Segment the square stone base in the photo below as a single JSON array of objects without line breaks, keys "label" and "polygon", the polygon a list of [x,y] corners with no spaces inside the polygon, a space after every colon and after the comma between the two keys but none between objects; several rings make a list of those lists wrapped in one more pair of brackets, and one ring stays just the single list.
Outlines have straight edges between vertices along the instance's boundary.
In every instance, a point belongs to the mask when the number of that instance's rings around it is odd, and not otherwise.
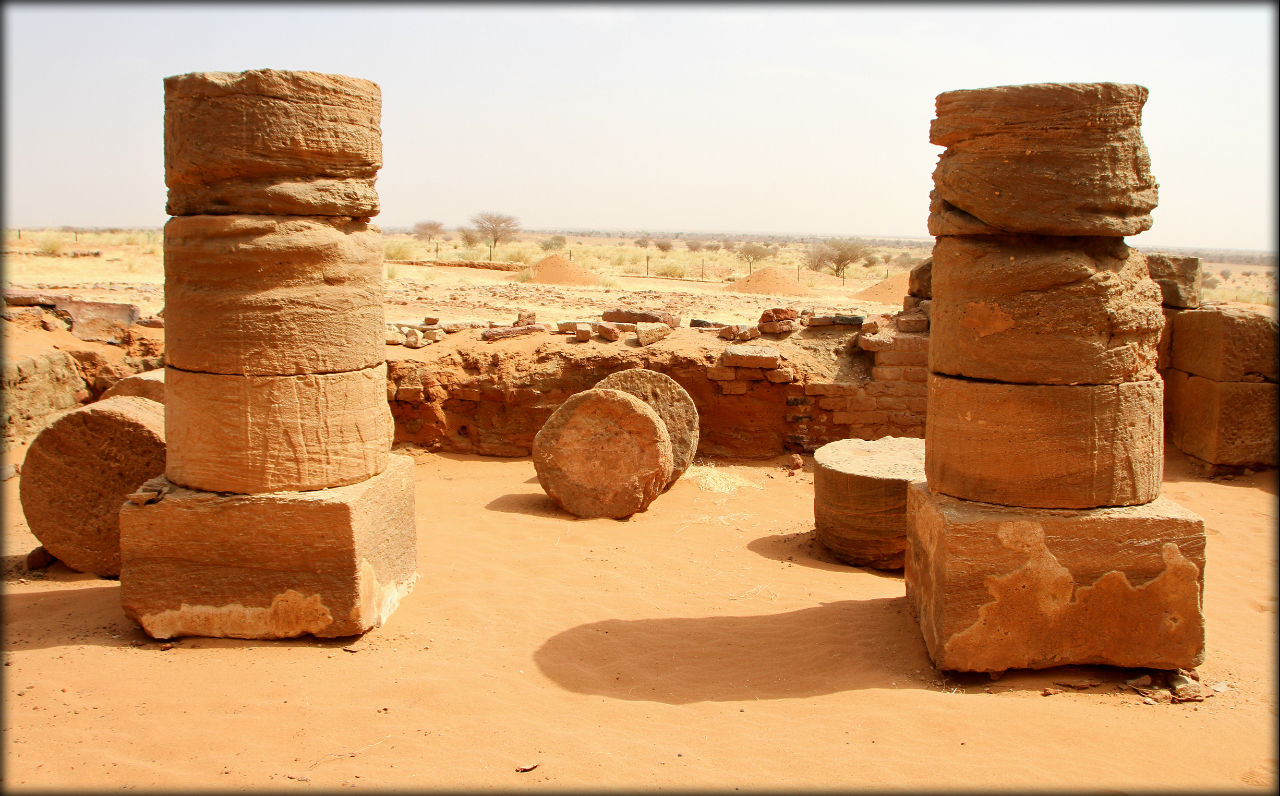
[{"label": "square stone base", "polygon": [[141,505],[126,503],[120,512],[121,590],[123,610],[154,638],[197,636],[264,639],[302,636],[335,637],[360,634],[385,622],[417,580],[412,459],[392,454],[387,470],[363,482],[325,490],[242,495],[196,491],[176,486],[159,476],[143,489],[169,488],[158,502]]},{"label": "square stone base", "polygon": [[1179,450],[1211,465],[1224,465],[1230,467],[1275,467],[1280,461],[1277,446],[1277,412],[1280,405],[1280,385],[1269,383],[1216,381],[1171,368],[1165,372],[1164,419],[1168,438]]},{"label": "square stone base", "polygon": [[1165,669],[1192,668],[1204,661],[1204,626],[1201,605],[1206,546],[1203,519],[1163,497],[1139,506],[1077,510],[1011,508],[957,499],[934,493],[922,482],[908,486],[905,578],[908,601],[935,666],[941,670],[995,672],[1017,668],[1038,669],[1070,664],[1097,664]]}]

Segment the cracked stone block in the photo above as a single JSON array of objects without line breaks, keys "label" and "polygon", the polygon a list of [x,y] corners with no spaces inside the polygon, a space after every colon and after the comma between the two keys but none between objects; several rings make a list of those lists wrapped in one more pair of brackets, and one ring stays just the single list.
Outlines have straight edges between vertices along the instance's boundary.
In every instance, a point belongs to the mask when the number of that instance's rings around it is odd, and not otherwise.
[{"label": "cracked stone block", "polygon": [[193,636],[265,639],[303,636],[332,637],[356,635],[383,624],[417,581],[412,459],[394,454],[383,473],[355,484],[325,490],[238,495],[189,490],[171,483],[162,476],[148,482],[143,491],[164,492],[159,501],[141,504],[125,503],[120,512],[121,599],[125,613],[154,638]]},{"label": "cracked stone block", "polygon": [[1162,669],[1193,668],[1204,660],[1205,638],[1202,605],[1205,539],[1203,519],[1165,497],[1140,506],[1078,510],[1027,510],[961,500],[932,492],[924,482],[908,486],[908,521],[905,578],[909,608],[917,620],[931,659],[939,670],[997,672],[1018,668],[1039,669],[1065,665],[1105,665]]}]

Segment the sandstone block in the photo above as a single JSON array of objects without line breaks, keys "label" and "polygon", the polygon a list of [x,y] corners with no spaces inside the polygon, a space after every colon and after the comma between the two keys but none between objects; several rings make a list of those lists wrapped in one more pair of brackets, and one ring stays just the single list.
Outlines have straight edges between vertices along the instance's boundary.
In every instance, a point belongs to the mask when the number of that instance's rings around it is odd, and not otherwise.
[{"label": "sandstone block", "polygon": [[978,235],[1010,232],[1062,236],[1124,237],[1151,228],[1150,212],[1157,205],[1157,185],[1150,172],[1150,157],[1140,134],[1141,112],[1149,92],[1142,86],[1111,83],[1062,83],[1010,86],[946,92],[938,96],[929,141],[947,148],[935,168],[928,229],[931,235]]},{"label": "sandstone block", "polygon": [[708,379],[716,381],[730,381],[736,378],[737,369],[730,366],[717,365],[711,366],[707,369],[707,375]]},{"label": "sandstone block", "polygon": [[165,78],[165,180],[169,190],[167,211],[171,216],[234,213],[367,217],[378,214],[379,204],[374,182],[382,161],[380,122],[381,96],[377,84],[357,78],[311,72],[264,69],[238,73],[204,72]]},{"label": "sandstone block", "polygon": [[721,364],[725,366],[766,368],[776,368],[780,365],[781,357],[777,349],[770,346],[758,345],[730,345],[725,348],[721,358]]},{"label": "sandstone block", "polygon": [[219,374],[284,375],[365,369],[385,360],[381,233],[363,219],[233,215],[203,215],[170,219],[165,227],[166,353],[168,364],[185,370]]},{"label": "sandstone block", "polygon": [[120,557],[118,511],[126,496],[146,481],[162,473],[165,465],[164,405],[138,396],[121,396],[102,400],[64,414],[38,434],[28,449],[22,466],[19,497],[28,527],[46,549],[72,569],[104,576],[120,574]]},{"label": "sandstone block", "polygon": [[911,269],[909,274],[908,295],[922,299],[932,299],[932,266],[933,260],[930,256]]},{"label": "sandstone block", "polygon": [[592,335],[592,329],[590,325],[591,324],[583,323],[577,326],[574,333],[575,335],[575,339],[579,342],[585,342],[589,341]]},{"label": "sandstone block", "polygon": [[1161,291],[1163,306],[1181,309],[1193,309],[1200,306],[1202,294],[1202,274],[1200,258],[1156,253],[1147,253],[1145,257],[1151,279],[1156,282]]},{"label": "sandstone block", "polygon": [[556,332],[564,334],[575,334],[579,324],[584,323],[592,323],[589,321],[563,320],[555,322]]},{"label": "sandstone block", "polygon": [[665,424],[669,436],[672,453],[672,474],[665,488],[674,484],[693,462],[699,442],[699,416],[696,406],[688,392],[677,382],[665,374],[642,368],[637,368],[614,372],[596,384],[594,389],[615,389],[637,397],[655,411]]},{"label": "sandstone block", "polygon": [[680,327],[680,316],[661,311],[631,310],[620,308],[615,308],[603,312],[601,318],[605,321],[635,324],[644,323],[663,323],[672,328]]},{"label": "sandstone block", "polygon": [[925,314],[923,310],[917,309],[904,311],[895,318],[895,325],[898,331],[915,333],[928,331],[930,327],[930,321],[929,316]]},{"label": "sandstone block", "polygon": [[816,538],[839,559],[852,565],[886,569],[902,569],[905,544],[907,486],[911,481],[924,481],[924,440],[911,438],[885,437],[874,441],[846,439],[822,445],[814,454],[814,505]]},{"label": "sandstone block", "polygon": [[406,328],[404,332],[404,341],[403,345],[407,348],[414,349],[422,348],[425,344],[423,339],[422,334],[419,330],[411,328]]},{"label": "sandstone block", "polygon": [[102,394],[101,399],[106,399],[119,396],[136,396],[146,398],[163,404],[165,397],[164,389],[165,383],[164,379],[165,371],[162,367],[128,376],[118,381]]},{"label": "sandstone block", "polygon": [[760,368],[754,368],[740,367],[736,369],[736,377],[741,380],[746,381],[761,381],[765,380],[765,371]]},{"label": "sandstone block", "polygon": [[1280,381],[1280,364],[1277,360],[1277,321],[1257,312],[1235,307],[1212,306],[1177,313],[1174,319],[1172,351],[1172,366],[1187,373],[1218,381]]},{"label": "sandstone block", "polygon": [[1165,372],[1164,420],[1170,441],[1181,451],[1211,464],[1242,467],[1277,466],[1277,417],[1280,410],[1280,385],[1272,383],[1214,381],[1172,368]]},{"label": "sandstone block", "polygon": [[791,368],[776,368],[764,370],[764,375],[767,380],[772,383],[790,383],[795,381],[795,371]]},{"label": "sandstone block", "polygon": [[761,333],[774,334],[787,334],[795,331],[797,322],[792,320],[779,320],[781,321],[765,322],[758,323],[758,328]]},{"label": "sandstone block", "polygon": [[79,339],[117,344],[127,339],[128,327],[140,319],[140,311],[137,305],[125,303],[68,299],[56,302],[55,309],[65,313],[71,318],[71,333]]},{"label": "sandstone block", "polygon": [[758,323],[762,324],[788,320],[796,320],[800,318],[800,312],[793,308],[772,308],[764,311],[759,319]]},{"label": "sandstone block", "polygon": [[1164,324],[1157,342],[1157,360],[1156,367],[1158,372],[1162,374],[1172,365],[1172,339],[1174,320],[1179,310],[1167,308],[1163,308]]},{"label": "sandstone block", "polygon": [[1099,384],[1153,379],[1156,373],[1158,340],[1164,320],[1157,287],[1148,277],[1144,256],[1118,239],[1026,237],[939,238],[934,249],[932,327],[929,364],[933,372],[1014,383],[1053,384]]},{"label": "sandstone block", "polygon": [[737,333],[732,339],[738,342],[744,342],[758,338],[761,334],[760,329],[756,326],[739,326]]},{"label": "sandstone block", "polygon": [[1158,497],[1163,465],[1162,381],[1152,381],[1102,385],[1021,385],[971,381],[935,375],[929,378],[926,442],[926,469],[931,490],[963,499],[1013,506],[1044,508],[1086,508],[1142,504]]},{"label": "sandstone block", "polygon": [[546,331],[547,327],[542,324],[533,323],[527,325],[507,327],[495,327],[486,329],[480,333],[480,340],[490,341],[509,338],[533,333]]},{"label": "sandstone block", "polygon": [[747,393],[749,382],[738,380],[732,381],[724,381],[718,382],[722,395],[744,395]]},{"label": "sandstone block", "polygon": [[386,400],[386,363],[359,371],[299,376],[233,376],[192,373],[169,367],[166,371],[166,404],[165,423],[168,451],[165,473],[170,481],[192,489],[244,493],[323,489],[353,483],[376,475],[386,468],[394,425]]},{"label": "sandstone block", "polygon": [[392,454],[384,471],[368,479],[333,489],[265,494],[227,495],[186,489],[160,477],[148,483],[146,490],[168,490],[159,501],[121,507],[121,600],[125,613],[154,638],[193,636],[265,639],[303,636],[332,637],[356,635],[383,624],[417,580],[412,459]]},{"label": "sandstone block", "polygon": [[621,331],[616,323],[609,322],[601,322],[593,324],[593,328],[598,335],[604,339],[611,342],[616,341],[621,337]]},{"label": "sandstone block", "polygon": [[624,391],[594,388],[571,396],[550,417],[534,437],[532,452],[538,480],[545,492],[564,510],[581,518],[609,517],[622,518],[644,510],[669,484],[674,464],[670,436],[661,417],[643,401]]},{"label": "sandstone block", "polygon": [[1000,672],[1015,668],[1039,669],[1064,665],[1105,665],[1162,669],[1195,668],[1204,658],[1204,623],[1201,611],[1205,552],[1204,520],[1164,497],[1138,506],[1075,511],[1014,509],[950,498],[916,482],[908,488],[908,532],[905,574],[907,597],[935,666],[944,670]]},{"label": "sandstone block", "polygon": [[640,345],[645,346],[659,341],[665,338],[671,334],[672,328],[665,323],[659,323],[637,322],[635,331]]}]

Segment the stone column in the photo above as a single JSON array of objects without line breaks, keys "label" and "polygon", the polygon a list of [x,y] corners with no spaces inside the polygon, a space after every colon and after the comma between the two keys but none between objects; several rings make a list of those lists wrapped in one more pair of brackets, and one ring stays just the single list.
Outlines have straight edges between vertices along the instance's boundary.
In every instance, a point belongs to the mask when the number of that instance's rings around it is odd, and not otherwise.
[{"label": "stone column", "polygon": [[155,638],[194,635],[258,638],[352,635],[381,624],[417,579],[411,461],[389,453],[394,425],[386,401],[381,236],[369,218],[379,210],[374,181],[381,165],[380,90],[373,82],[344,76],[273,70],[236,73],[194,73],[165,79],[165,154],[170,220],[165,227],[166,313],[166,434],[169,444],[164,477],[147,484],[158,500],[121,509],[121,579],[124,610]]},{"label": "stone column", "polygon": [[1197,666],[1203,658],[1204,632],[1200,605],[1204,559],[1203,521],[1159,495],[1163,463],[1162,382],[1156,370],[1163,317],[1160,288],[1149,278],[1145,257],[1125,244],[1124,237],[1149,229],[1157,191],[1139,129],[1147,90],[1139,85],[1105,84],[1031,84],[939,94],[930,140],[947,148],[935,169],[929,229],[937,238],[933,254],[929,405],[925,442],[926,483],[909,488],[906,590],[931,656],[939,669],[982,671],[1088,664],[1174,668]]}]

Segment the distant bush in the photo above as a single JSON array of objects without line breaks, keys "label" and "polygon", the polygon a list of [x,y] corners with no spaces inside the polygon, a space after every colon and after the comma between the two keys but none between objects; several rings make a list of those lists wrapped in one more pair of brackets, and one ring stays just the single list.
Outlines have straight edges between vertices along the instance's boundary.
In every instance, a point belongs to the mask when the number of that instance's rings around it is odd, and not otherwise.
[{"label": "distant bush", "polygon": [[531,281],[533,274],[531,268],[525,268],[515,273],[513,280],[519,282],[527,282]]},{"label": "distant bush", "polygon": [[704,245],[702,241],[696,240],[686,240],[685,244],[688,250],[692,252],[700,251]]},{"label": "distant bush", "polygon": [[653,272],[658,276],[676,278],[683,278],[686,273],[685,267],[681,265],[672,263],[659,265]]},{"label": "distant bush", "polygon": [[721,246],[719,243],[711,242],[703,244],[703,249],[709,252],[715,252],[720,250]]},{"label": "distant bush", "polygon": [[413,242],[402,239],[384,239],[384,255],[385,259],[396,260],[405,260],[412,259],[414,249]]},{"label": "distant bush", "polygon": [[644,270],[637,265],[633,264],[629,264],[624,266],[622,270],[624,274],[632,275],[641,273]]},{"label": "distant bush", "polygon": [[1203,277],[1202,286],[1205,289],[1216,289],[1222,282],[1216,277],[1210,274]]},{"label": "distant bush", "polygon": [[539,242],[539,246],[545,251],[552,251],[565,248],[566,244],[565,236],[557,235]]},{"label": "distant bush", "polygon": [[670,240],[660,239],[653,241],[654,246],[663,253],[671,251],[673,245]]},{"label": "distant bush", "polygon": [[48,234],[37,237],[37,252],[44,255],[53,256],[59,255],[65,249],[66,243],[60,236]]}]

